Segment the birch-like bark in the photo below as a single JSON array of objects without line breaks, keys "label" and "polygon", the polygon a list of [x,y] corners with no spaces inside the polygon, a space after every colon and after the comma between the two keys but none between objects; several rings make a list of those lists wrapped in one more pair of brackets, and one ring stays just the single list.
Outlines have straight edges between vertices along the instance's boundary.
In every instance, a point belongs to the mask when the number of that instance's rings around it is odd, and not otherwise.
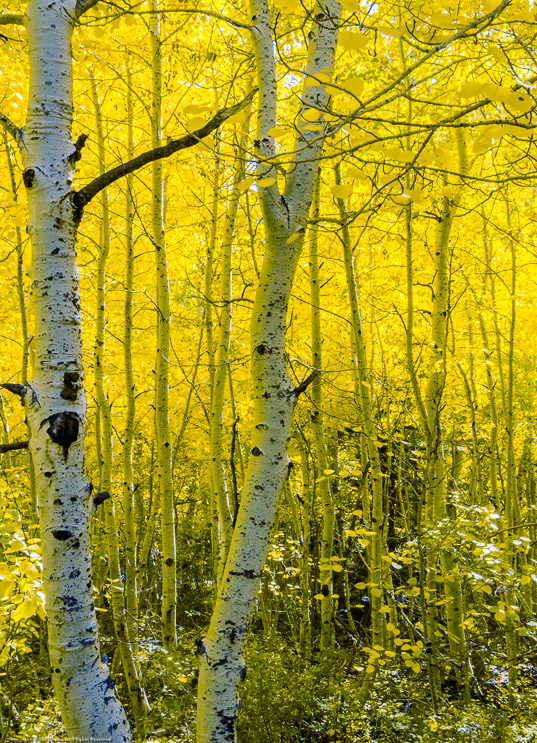
[{"label": "birch-like bark", "polygon": [[72,141],[72,71],[71,36],[78,9],[75,0],[30,0],[27,13],[30,68],[30,91],[27,120],[21,145],[30,217],[28,230],[33,246],[32,285],[35,325],[35,373],[25,388],[24,402],[31,431],[30,446],[36,473],[39,506],[50,658],[54,689],[68,736],[76,738],[102,738],[118,743],[130,740],[129,726],[123,708],[116,699],[107,665],[101,661],[92,593],[88,520],[94,503],[84,469],[84,433],[86,404],[83,386],[80,306],[75,251],[77,213],[72,202],[72,176],[76,150]]},{"label": "birch-like bark", "polygon": [[[317,132],[301,129],[301,147],[307,149],[296,157],[283,194],[279,193],[276,183],[260,191],[266,238],[264,259],[252,312],[251,331],[253,401],[254,405],[251,449],[240,508],[218,596],[207,635],[199,644],[200,672],[198,698],[197,743],[233,743],[236,739],[236,721],[239,707],[238,687],[245,673],[243,654],[249,622],[254,605],[260,577],[268,552],[271,531],[283,482],[288,472],[287,444],[294,406],[301,387],[294,388],[285,361],[285,339],[287,307],[305,231],[322,144]],[[251,0],[250,11],[254,25],[252,32],[260,92],[257,134],[258,175],[276,177],[276,169],[264,159],[275,155],[275,142],[269,131],[275,124],[277,92],[271,18],[266,0]],[[333,67],[340,5],[330,0],[315,9],[306,72],[311,75]],[[302,98],[303,108],[315,106],[321,109],[327,104],[327,92],[320,86],[305,88]]]},{"label": "birch-like bark", "polygon": [[[351,318],[354,359],[358,386],[357,395],[361,407],[362,423],[366,437],[367,453],[370,467],[371,505],[370,511],[364,508],[364,520],[369,517],[372,535],[368,552],[369,562],[369,597],[371,609],[371,645],[383,645],[383,618],[380,609],[383,602],[382,596],[385,589],[385,578],[383,560],[383,490],[381,465],[378,447],[378,432],[371,401],[370,386],[361,316],[356,279],[354,271],[351,240],[344,200],[336,198],[342,221],[341,237]],[[336,184],[341,184],[340,170],[336,168]]]},{"label": "birch-like bark", "polygon": [[[215,163],[213,187],[211,206],[211,225],[208,237],[204,277],[204,313],[203,318],[207,356],[207,367],[209,378],[209,410],[212,411],[213,407],[212,401],[214,386],[215,362],[215,353],[213,335],[213,318],[212,295],[213,263],[216,244],[219,204],[221,158],[217,149],[215,155]],[[221,525],[219,521],[216,486],[212,474],[212,468],[209,466],[209,491],[210,495],[209,512],[211,531],[212,564],[213,572],[213,585],[215,597],[218,588],[219,576],[223,570],[220,566],[220,551],[219,547],[222,542]]]},{"label": "birch-like bark", "polygon": [[[446,477],[443,444],[443,432],[441,416],[443,396],[446,379],[446,359],[450,293],[449,240],[453,222],[462,187],[460,185],[453,200],[443,197],[435,249],[435,274],[433,298],[431,313],[431,351],[430,368],[425,391],[424,402],[427,420],[427,449],[425,515],[427,522],[436,523],[447,517],[446,500]],[[458,678],[467,665],[467,650],[463,622],[462,595],[459,574],[453,553],[453,548],[446,544],[439,550],[435,548],[431,549],[428,556],[428,580],[430,625],[433,625],[435,609],[431,602],[437,588],[436,575],[436,563],[439,557],[444,579],[445,611],[450,651],[455,662]],[[461,133],[457,131],[457,141],[459,152],[459,165],[461,173],[467,173],[467,166],[465,144]]]},{"label": "birch-like bark", "polygon": [[[134,217],[133,190],[133,176],[129,174],[126,179],[125,200],[125,233],[126,265],[124,311],[124,359],[126,398],[125,426],[122,456],[123,472],[123,496],[125,527],[125,585],[127,620],[129,632],[132,638],[133,621],[137,614],[137,549],[135,523],[134,485],[132,455],[135,417],[135,389],[132,358],[132,350],[134,266],[133,221]],[[134,157],[132,84],[130,68],[130,57],[128,57],[126,66],[127,82],[126,98],[127,118],[127,156],[130,161]]]},{"label": "birch-like bark", "polygon": [[[162,577],[162,635],[164,647],[170,648],[176,645],[176,603],[177,599],[176,554],[171,439],[169,424],[169,363],[171,314],[170,309],[169,284],[163,209],[164,203],[162,164],[159,159],[152,164],[152,234],[155,251],[157,286],[157,347],[155,363],[155,417],[161,515],[161,527],[162,549],[161,555]],[[159,147],[162,141],[161,120],[162,79],[161,70],[161,45],[158,13],[152,12],[150,29],[152,60],[152,148]],[[153,1],[151,9],[157,11],[157,3]]]},{"label": "birch-like bark", "polygon": [[322,406],[322,357],[320,293],[320,283],[318,257],[318,228],[316,222],[318,218],[320,189],[320,177],[316,181],[311,216],[313,223],[310,231],[309,260],[309,278],[310,282],[312,366],[318,373],[311,384],[311,396],[313,405],[311,411],[311,425],[318,472],[317,482],[321,503],[323,524],[320,554],[321,590],[323,597],[320,602],[321,625],[320,648],[325,651],[332,646],[333,638],[332,613],[333,598],[332,561],[335,519],[334,504],[329,480],[327,451],[326,450]]},{"label": "birch-like bark", "polygon": [[[232,533],[232,513],[223,456],[224,420],[224,397],[229,363],[228,359],[230,346],[232,318],[232,256],[234,232],[240,197],[240,191],[238,187],[244,176],[245,162],[243,155],[249,128],[250,116],[248,115],[241,130],[234,170],[234,177],[225,217],[220,266],[220,288],[218,299],[222,306],[220,317],[219,337],[216,348],[211,400],[210,427],[210,475],[216,506],[218,522],[219,551],[218,570],[218,585],[221,581]],[[216,223],[216,212],[212,216]]]},{"label": "birch-like bark", "polygon": [[[20,315],[22,340],[21,369],[21,384],[26,385],[28,378],[29,339],[28,326],[28,320],[25,295],[24,278],[24,267],[23,263],[24,249],[22,235],[20,226],[15,226],[15,242],[17,261],[17,291]],[[16,182],[14,165],[11,152],[11,147],[8,141],[7,131],[4,125],[5,148],[11,187],[15,204],[19,202],[19,195]],[[33,462],[30,456],[28,467],[30,498],[37,514],[38,507],[36,489],[35,472]]]},{"label": "birch-like bark", "polygon": [[[140,683],[138,672],[134,658],[125,609],[125,600],[119,553],[119,538],[114,499],[110,497],[105,502],[105,516],[108,552],[111,605],[114,628],[118,645],[116,651],[120,655],[137,729],[143,731],[145,715],[149,708],[145,694]],[[101,417],[102,429],[101,449],[102,453],[102,466],[100,490],[112,494],[112,422],[111,411],[104,384],[104,359],[106,308],[106,266],[110,248],[110,212],[107,188],[101,192],[102,223],[101,234],[101,247],[98,260],[96,281],[97,295],[95,349],[94,353],[96,398],[98,406],[97,415]],[[98,99],[95,81],[92,75],[91,80],[93,101],[95,110],[97,143],[100,174],[105,171],[105,156],[104,137],[100,103]]]}]

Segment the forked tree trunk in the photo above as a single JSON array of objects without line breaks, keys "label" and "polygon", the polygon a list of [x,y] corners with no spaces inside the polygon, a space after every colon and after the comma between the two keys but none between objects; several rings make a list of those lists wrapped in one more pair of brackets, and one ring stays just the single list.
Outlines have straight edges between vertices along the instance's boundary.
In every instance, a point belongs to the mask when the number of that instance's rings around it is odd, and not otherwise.
[{"label": "forked tree trunk", "polygon": [[[251,324],[253,423],[251,450],[239,512],[208,633],[199,643],[200,667],[197,738],[198,743],[233,743],[236,739],[236,722],[239,708],[238,687],[245,674],[243,655],[247,631],[270,541],[270,535],[282,486],[289,469],[287,448],[294,407],[303,385],[295,388],[291,381],[285,359],[285,338],[287,307],[302,246],[322,144],[318,133],[304,128],[307,120],[300,118],[301,144],[283,194],[279,192],[277,184],[262,184],[261,197],[266,239],[264,259],[253,308]],[[258,175],[263,179],[276,178],[276,168],[266,160],[275,155],[275,143],[269,130],[275,126],[277,95],[271,18],[266,0],[253,0],[250,6],[260,94],[257,134]],[[308,84],[302,96],[302,112],[312,106],[321,109],[327,104],[327,93],[321,84],[311,87],[311,76],[332,68],[341,6],[333,0],[315,9],[306,71]],[[304,142],[309,145],[303,153]]]}]

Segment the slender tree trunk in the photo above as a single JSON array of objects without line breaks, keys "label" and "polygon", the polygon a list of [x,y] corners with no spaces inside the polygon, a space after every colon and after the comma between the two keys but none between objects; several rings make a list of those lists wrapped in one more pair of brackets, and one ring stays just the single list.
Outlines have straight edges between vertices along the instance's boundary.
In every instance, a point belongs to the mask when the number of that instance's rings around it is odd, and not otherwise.
[{"label": "slender tree trunk", "polygon": [[[359,308],[357,287],[353,264],[351,240],[347,224],[347,219],[344,201],[338,197],[337,201],[342,220],[341,237],[351,317],[354,359],[356,378],[359,387],[357,391],[358,401],[361,406],[362,422],[366,436],[367,454],[370,466],[370,478],[372,497],[370,509],[364,509],[364,520],[368,520],[371,525],[371,539],[368,552],[369,558],[369,597],[371,608],[371,622],[372,630],[371,645],[383,645],[383,617],[380,611],[385,583],[385,569],[383,561],[383,531],[384,519],[382,474],[378,446],[378,433],[371,402],[370,387],[367,370],[365,346],[363,336],[361,313]],[[340,185],[341,179],[339,169],[336,167],[336,183]]]},{"label": "slender tree trunk", "polygon": [[[134,248],[133,239],[133,230],[134,208],[132,191],[133,187],[133,175],[126,177],[125,202],[125,233],[126,265],[124,311],[124,333],[123,337],[126,398],[126,411],[122,457],[123,471],[123,499],[125,519],[125,585],[127,620],[131,634],[133,629],[133,621],[137,615],[137,544],[136,540],[133,465],[132,459],[135,417],[135,390],[132,357]],[[127,117],[127,159],[132,159],[134,155],[133,134],[133,119],[132,84],[130,68],[130,57],[127,57],[127,86],[126,95]]]},{"label": "slender tree trunk", "polygon": [[[164,647],[170,648],[176,645],[176,605],[177,597],[176,554],[171,439],[169,427],[169,363],[171,314],[170,310],[169,281],[163,215],[164,204],[162,164],[158,159],[152,166],[152,228],[155,251],[157,286],[157,347],[155,365],[155,415],[161,518],[162,551],[161,555],[162,575],[162,634]],[[162,143],[161,120],[162,77],[161,72],[161,45],[158,13],[152,12],[150,29],[152,60],[152,148],[159,147]],[[157,3],[152,1],[152,10],[157,11]]]},{"label": "slender tree trunk", "polygon": [[311,311],[312,365],[318,372],[312,383],[311,390],[312,405],[311,414],[311,424],[317,467],[317,478],[323,518],[323,525],[320,554],[321,590],[323,597],[321,601],[321,629],[320,646],[323,651],[329,649],[333,642],[333,630],[332,619],[333,599],[332,560],[335,518],[334,505],[330,486],[323,420],[322,403],[322,358],[320,292],[320,285],[318,255],[318,229],[315,221],[319,215],[320,178],[318,175],[316,182],[311,213],[313,222],[310,232],[309,270]]},{"label": "slender tree trunk", "polygon": [[222,304],[220,319],[220,330],[216,350],[211,400],[210,427],[210,476],[217,510],[219,543],[218,582],[220,584],[231,539],[233,524],[228,485],[224,463],[223,450],[224,426],[224,401],[226,382],[228,378],[229,354],[231,335],[232,313],[232,264],[234,232],[241,192],[238,186],[244,175],[245,163],[243,155],[251,117],[247,116],[238,145],[233,182],[224,223],[224,232],[221,251],[220,272],[220,289],[218,299]]},{"label": "slender tree trunk", "polygon": [[[21,323],[22,342],[21,367],[21,384],[26,385],[28,378],[29,339],[28,322],[24,284],[24,268],[23,264],[24,250],[21,229],[17,224],[15,228],[16,240],[17,272],[17,291]],[[19,196],[15,176],[14,166],[7,131],[4,125],[5,147],[11,188],[14,202],[18,204]],[[38,506],[36,491],[35,472],[32,458],[30,457],[28,467],[30,496],[36,515]]]},{"label": "slender tree trunk", "polygon": [[[119,554],[119,538],[114,499],[110,496],[105,502],[105,515],[108,551],[111,604],[117,647],[122,663],[130,699],[136,722],[137,730],[142,731],[146,712],[149,708],[145,694],[141,686],[134,658],[125,608],[124,586],[122,578]],[[98,261],[96,282],[97,288],[96,331],[94,361],[95,359],[95,383],[98,412],[102,425],[102,456],[101,491],[112,494],[112,421],[110,405],[106,395],[104,384],[104,356],[106,313],[106,266],[110,248],[110,213],[107,188],[101,191],[102,220],[101,237],[101,248]],[[105,170],[105,152],[103,128],[100,103],[98,99],[95,80],[91,77],[92,94],[96,117],[96,129],[100,174]]]}]

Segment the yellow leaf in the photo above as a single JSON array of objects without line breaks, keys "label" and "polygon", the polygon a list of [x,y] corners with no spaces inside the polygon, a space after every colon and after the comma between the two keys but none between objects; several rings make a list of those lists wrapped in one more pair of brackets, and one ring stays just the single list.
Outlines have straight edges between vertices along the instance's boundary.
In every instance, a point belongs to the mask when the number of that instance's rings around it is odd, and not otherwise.
[{"label": "yellow leaf", "polygon": [[358,582],[360,583],[356,583],[355,586],[358,590],[364,590],[366,587],[366,583],[362,582]]},{"label": "yellow leaf", "polygon": [[238,191],[241,193],[249,189],[250,187],[254,182],[254,177],[250,176],[248,176],[248,177],[241,181],[237,186]]},{"label": "yellow leaf", "polygon": [[468,82],[463,85],[460,92],[461,97],[465,98],[476,97],[483,95],[483,84],[479,82],[473,81],[475,82]]},{"label": "yellow leaf", "polygon": [[[207,116],[211,110],[210,106],[199,104],[190,104],[185,107],[183,111],[184,115],[189,116],[196,116],[202,114],[202,113]],[[240,112],[242,116],[244,116],[244,112]]]},{"label": "yellow leaf", "polygon": [[496,47],[488,47],[488,51],[494,59],[500,63],[504,64],[508,64],[508,59],[504,52],[500,49]]},{"label": "yellow leaf", "polygon": [[348,197],[352,192],[352,184],[342,184],[340,185],[336,185],[331,188],[332,194],[337,198],[344,199]]},{"label": "yellow leaf", "polygon": [[368,179],[368,178],[367,174],[363,171],[356,168],[352,167],[347,170],[347,176],[351,178],[356,178],[357,180],[364,181]]},{"label": "yellow leaf", "polygon": [[358,1],[358,0],[339,0],[341,6],[345,9],[351,12],[356,12],[360,9],[360,5]]},{"label": "yellow leaf", "polygon": [[395,38],[400,38],[402,34],[400,29],[387,26],[379,26],[378,31],[382,34]]},{"label": "yellow leaf", "polygon": [[417,189],[409,189],[406,194],[411,198],[413,202],[418,204],[423,202],[427,196],[426,192],[420,189],[416,188]]},{"label": "yellow leaf", "polygon": [[276,182],[276,178],[272,177],[268,177],[270,178],[265,178],[258,181],[256,185],[260,188],[264,188],[268,187],[272,185]]},{"label": "yellow leaf", "polygon": [[285,135],[285,134],[287,130],[281,127],[273,127],[268,130],[268,135],[277,138],[282,136]]},{"label": "yellow leaf", "polygon": [[12,581],[3,580],[0,584],[0,597],[7,597],[12,595],[16,589],[16,582]]},{"label": "yellow leaf", "polygon": [[388,605],[384,605],[378,610],[382,613],[388,613],[390,612],[390,608]]},{"label": "yellow leaf", "polygon": [[322,131],[324,127],[323,125],[315,124],[308,124],[302,127],[303,132],[304,131]]},{"label": "yellow leaf", "polygon": [[188,120],[185,125],[188,132],[193,132],[203,127],[206,122],[206,118],[199,116],[195,116]]},{"label": "yellow leaf", "polygon": [[320,115],[320,111],[310,108],[302,112],[302,120],[309,122],[313,122],[318,119]]},{"label": "yellow leaf", "polygon": [[364,34],[356,33],[344,29],[339,32],[338,41],[342,48],[349,50],[362,50],[366,48],[368,42],[366,37]]},{"label": "yellow leaf", "polygon": [[178,677],[178,681],[182,683],[186,683],[188,680],[189,679],[185,676],[183,675]]},{"label": "yellow leaf", "polygon": [[317,87],[321,85],[324,85],[330,82],[331,75],[325,72],[320,72],[313,75],[307,77],[305,83],[305,87]]},{"label": "yellow leaf", "polygon": [[375,667],[372,665],[368,665],[366,668],[366,673],[369,674],[373,673],[375,671]]},{"label": "yellow leaf", "polygon": [[314,599],[318,600],[322,600],[326,597],[322,594],[316,594],[314,597]]},{"label": "yellow leaf", "polygon": [[288,245],[293,243],[300,237],[302,233],[298,231],[289,236],[286,241],[287,246]]},{"label": "yellow leaf", "polygon": [[531,582],[531,578],[529,575],[525,575],[521,577],[521,585],[526,585],[530,583]]},{"label": "yellow leaf", "polygon": [[30,599],[25,601],[18,605],[16,609],[12,612],[12,617],[15,622],[30,618],[36,612],[37,608],[37,597],[33,597]]},{"label": "yellow leaf", "polygon": [[392,148],[386,148],[385,152],[390,158],[401,161],[406,163],[410,162],[414,159],[414,155],[411,151],[403,149],[399,147]]},{"label": "yellow leaf", "polygon": [[333,572],[340,572],[344,569],[343,568],[341,565],[337,564],[333,564],[331,567]]}]

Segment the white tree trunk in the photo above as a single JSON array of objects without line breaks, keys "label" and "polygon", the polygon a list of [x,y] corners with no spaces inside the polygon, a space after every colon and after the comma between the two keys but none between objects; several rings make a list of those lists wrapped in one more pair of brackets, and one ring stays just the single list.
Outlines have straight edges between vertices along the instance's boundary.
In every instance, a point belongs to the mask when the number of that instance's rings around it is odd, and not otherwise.
[{"label": "white tree trunk", "polygon": [[[234,743],[239,705],[238,687],[245,674],[243,652],[250,618],[270,543],[270,535],[282,486],[289,468],[287,448],[294,407],[301,387],[295,388],[289,376],[285,358],[285,338],[287,307],[302,246],[322,144],[317,132],[303,130],[300,135],[300,154],[295,157],[294,167],[282,196],[276,184],[262,190],[262,205],[266,239],[264,260],[252,313],[251,327],[252,379],[254,407],[250,457],[237,521],[207,636],[199,641],[200,673],[198,696],[197,743]],[[275,125],[277,98],[271,19],[266,0],[253,0],[250,7],[253,23],[253,38],[258,72],[260,107],[257,125],[258,174],[263,177],[276,177],[275,168],[266,161],[275,155],[274,138],[267,133]],[[340,12],[339,3],[329,0],[324,6],[317,6],[315,13],[316,22],[309,34],[310,44],[306,71],[310,76],[332,67]],[[306,88],[302,97],[303,109],[326,106],[327,93],[320,85]],[[309,144],[305,155],[302,149],[305,141]]]},{"label": "white tree trunk", "polygon": [[84,470],[84,444],[85,402],[81,345],[81,323],[75,248],[78,215],[72,204],[72,174],[77,152],[71,139],[72,97],[71,34],[77,14],[76,0],[30,0],[27,23],[30,52],[30,95],[27,120],[21,145],[30,216],[29,233],[32,243],[32,287],[35,322],[35,373],[23,394],[31,432],[30,446],[36,470],[44,569],[44,581],[52,679],[68,736],[92,739],[100,738],[119,743],[130,740],[130,728],[124,711],[115,696],[107,665],[101,661],[90,571],[89,522],[93,501]]}]

